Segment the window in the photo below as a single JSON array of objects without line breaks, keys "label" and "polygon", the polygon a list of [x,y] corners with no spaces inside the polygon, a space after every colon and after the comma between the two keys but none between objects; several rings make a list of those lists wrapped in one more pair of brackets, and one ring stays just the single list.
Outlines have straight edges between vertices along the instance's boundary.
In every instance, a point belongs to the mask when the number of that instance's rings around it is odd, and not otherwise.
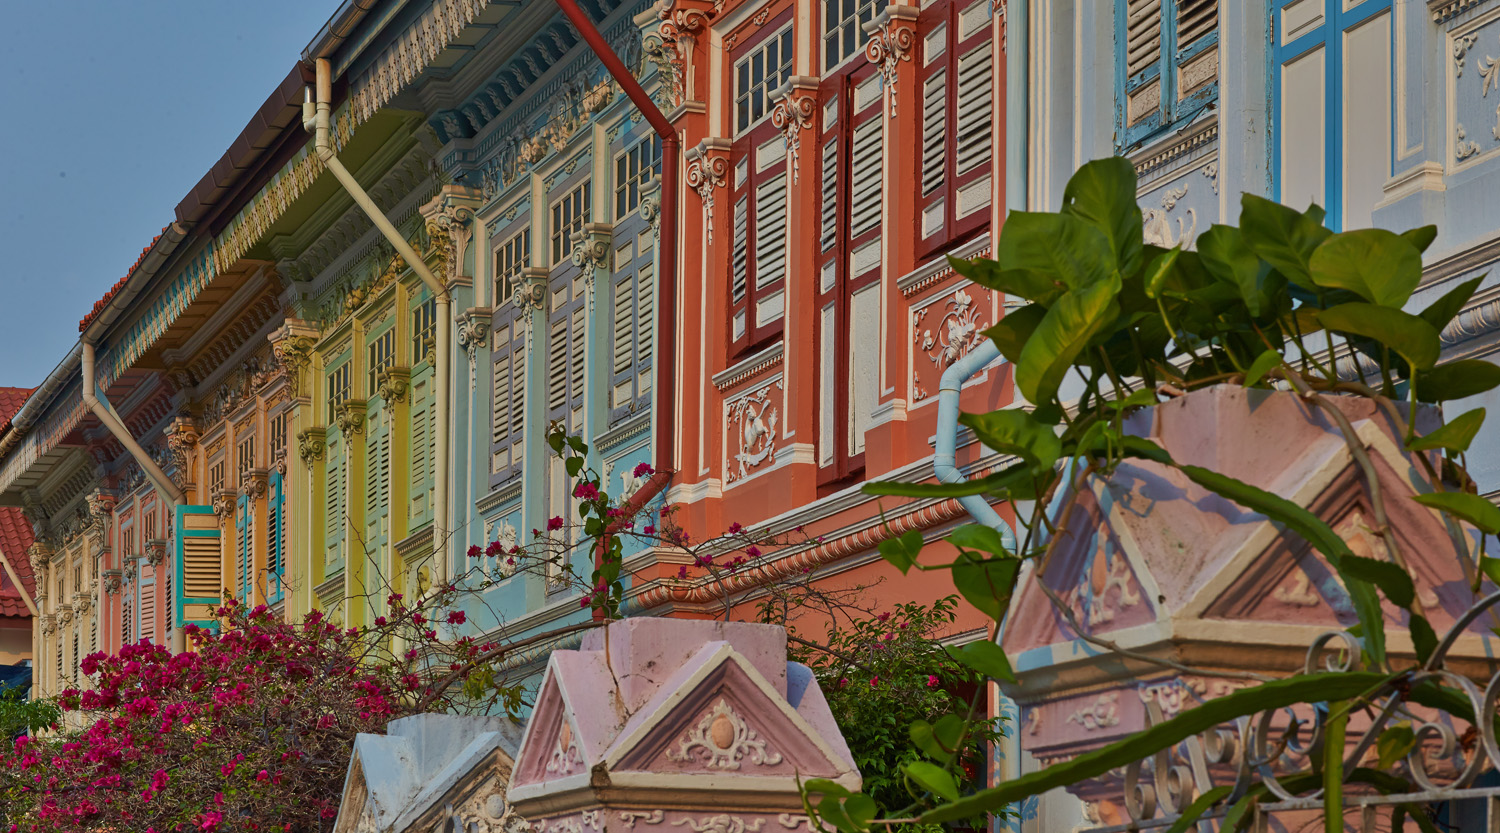
[{"label": "window", "polygon": [[1117,26],[1118,120],[1117,149],[1131,151],[1163,132],[1190,120],[1218,97],[1218,0],[1116,0],[1116,12],[1122,24]]},{"label": "window", "polygon": [[394,365],[395,357],[394,353],[395,345],[395,328],[391,327],[372,339],[368,346],[368,398],[374,398],[379,390],[380,374],[386,369]]},{"label": "window", "polygon": [[779,31],[761,40],[742,57],[736,57],[735,65],[736,119],[736,133],[745,131],[769,115],[774,103],[769,95],[782,86],[791,75],[794,47],[792,27],[788,24]]},{"label": "window", "polygon": [[328,391],[329,395],[328,408],[328,423],[335,426],[338,421],[338,414],[341,406],[350,397],[350,372],[351,362],[346,361],[328,375]]},{"label": "window", "polygon": [[426,360],[430,346],[435,345],[436,321],[436,310],[435,299],[429,298],[425,302],[415,305],[412,310],[412,326],[411,365],[415,366]]},{"label": "window", "polygon": [[285,457],[287,436],[286,431],[287,412],[283,411],[269,419],[269,429],[270,445],[268,451],[273,462],[277,462]]},{"label": "window", "polygon": [[256,443],[254,434],[249,434],[239,440],[236,457],[237,467],[237,475],[242,479],[247,471],[254,467]]},{"label": "window", "polygon": [[281,600],[284,596],[283,584],[285,568],[285,491],[284,476],[278,471],[273,470],[268,476],[267,531],[267,574],[266,601],[273,604]]},{"label": "window", "polygon": [[887,0],[824,0],[824,71],[831,70],[862,49],[867,37],[863,32],[863,25],[872,21],[885,10]]},{"label": "window", "polygon": [[591,182],[585,181],[553,204],[551,219],[552,265],[559,265],[570,257],[572,250],[572,237],[575,232],[582,232],[584,225],[590,221],[591,213]]},{"label": "window", "polygon": [[210,497],[215,496],[224,490],[225,486],[225,462],[222,457],[210,465],[209,475]]},{"label": "window", "polygon": [[504,304],[510,300],[515,290],[521,283],[524,268],[530,264],[530,229],[526,228],[510,237],[496,252],[494,273],[496,282],[495,295],[498,304]]},{"label": "window", "polygon": [[[655,280],[654,262],[655,236],[646,220],[637,213],[617,216],[612,238],[613,255],[611,281],[612,319],[608,384],[606,395],[610,424],[614,424],[649,407],[654,340]],[[643,140],[634,147],[640,149],[652,143]]]},{"label": "window", "polygon": [[548,420],[564,420],[569,432],[581,432],[584,395],[587,311],[584,286],[586,279],[570,264],[552,284],[548,314],[546,403]]},{"label": "window", "polygon": [[[534,313],[531,307],[504,303],[496,306],[493,319],[491,359],[492,431],[490,474],[492,487],[519,474],[523,456],[524,423],[527,392],[527,321]],[[498,238],[505,240],[496,252],[497,280],[504,288],[503,295],[507,299],[519,284],[523,269],[530,264],[531,219],[527,214],[514,221]]]},{"label": "window", "polygon": [[1392,0],[1275,0],[1273,23],[1273,170],[1276,200],[1300,208],[1311,202],[1327,207],[1326,224],[1335,231],[1371,226],[1373,206],[1383,197],[1384,184],[1391,174]]},{"label": "window", "polygon": [[626,150],[616,158],[615,189],[615,221],[621,221],[640,205],[641,187],[659,175],[661,160],[661,138],[653,133]]},{"label": "window", "polygon": [[348,483],[345,463],[346,443],[341,434],[331,426],[326,436],[325,467],[325,568],[332,572],[342,567],[345,528],[345,512]]},{"label": "window", "polygon": [[992,35],[990,3],[985,0],[937,0],[923,9],[917,25],[922,47],[918,76],[922,98],[920,191],[918,196],[920,256],[935,255],[988,225],[992,188],[991,143],[995,77],[993,67],[995,44]]},{"label": "window", "polygon": [[860,347],[879,342],[880,293],[886,112],[880,73],[862,56],[845,63],[821,82],[822,124],[818,142],[820,217],[817,288],[818,358],[820,392],[818,454],[820,483],[828,483],[854,476],[863,466],[864,432],[879,395],[879,351]]},{"label": "window", "polygon": [[235,585],[234,595],[247,604],[254,604],[254,544],[255,532],[251,498],[249,494],[241,494],[237,500],[237,510],[235,516],[236,535],[234,544],[235,556],[234,573]]}]

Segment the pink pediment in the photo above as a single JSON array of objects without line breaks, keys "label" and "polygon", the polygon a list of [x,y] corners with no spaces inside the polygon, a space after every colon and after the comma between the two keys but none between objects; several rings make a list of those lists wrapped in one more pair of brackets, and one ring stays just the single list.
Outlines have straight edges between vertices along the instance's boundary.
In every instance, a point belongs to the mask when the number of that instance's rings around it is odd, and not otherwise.
[{"label": "pink pediment", "polygon": [[725,644],[709,645],[691,664],[699,664],[678,689],[663,689],[663,696],[646,706],[608,755],[613,772],[634,771],[683,774],[762,776],[840,777],[849,768],[821,734],[786,703],[752,665]]},{"label": "pink pediment", "polygon": [[[1095,635],[1153,622],[1157,617],[1156,602],[1144,588],[1126,547],[1102,520],[1100,501],[1092,494],[1084,494],[1042,577],[1050,591],[1061,599],[1087,634]],[[1011,653],[1071,640],[1079,635],[1063,613],[1059,612],[1045,592],[1031,581],[1024,583],[1007,628],[1005,647]]]},{"label": "pink pediment", "polygon": [[579,732],[570,710],[560,693],[554,669],[549,669],[528,728],[520,759],[515,766],[512,783],[519,785],[540,783],[587,772]]}]

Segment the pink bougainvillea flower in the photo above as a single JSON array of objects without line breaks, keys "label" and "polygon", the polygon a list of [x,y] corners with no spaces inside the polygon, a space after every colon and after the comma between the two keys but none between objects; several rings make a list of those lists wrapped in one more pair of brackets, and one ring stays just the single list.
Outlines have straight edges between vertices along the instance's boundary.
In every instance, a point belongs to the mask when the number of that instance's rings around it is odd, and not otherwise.
[{"label": "pink bougainvillea flower", "polygon": [[449,624],[460,625],[466,623],[466,615],[464,611],[450,611],[447,616],[447,621]]},{"label": "pink bougainvillea flower", "polygon": [[480,547],[477,545],[472,545],[468,548],[467,553],[468,557],[473,558],[477,558],[482,555],[482,551]]},{"label": "pink bougainvillea flower", "polygon": [[552,531],[561,530],[564,526],[564,521],[562,517],[558,516],[549,519],[547,523],[547,530]]},{"label": "pink bougainvillea flower", "polygon": [[654,468],[648,462],[641,462],[634,467],[633,476],[637,478],[645,477],[655,473]]},{"label": "pink bougainvillea flower", "polygon": [[939,678],[935,675],[928,675],[926,685],[930,688],[936,688],[939,684]]}]

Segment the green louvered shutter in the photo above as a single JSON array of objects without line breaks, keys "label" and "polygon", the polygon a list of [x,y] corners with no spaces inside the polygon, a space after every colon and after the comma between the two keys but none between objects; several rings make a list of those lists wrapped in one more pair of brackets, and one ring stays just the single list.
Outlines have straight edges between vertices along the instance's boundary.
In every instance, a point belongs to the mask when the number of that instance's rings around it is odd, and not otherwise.
[{"label": "green louvered shutter", "polygon": [[207,627],[218,624],[214,612],[221,602],[225,583],[222,576],[221,530],[212,506],[178,506],[175,514],[176,554],[174,569],[177,592],[168,601],[174,614],[173,621],[184,625],[192,623]]}]

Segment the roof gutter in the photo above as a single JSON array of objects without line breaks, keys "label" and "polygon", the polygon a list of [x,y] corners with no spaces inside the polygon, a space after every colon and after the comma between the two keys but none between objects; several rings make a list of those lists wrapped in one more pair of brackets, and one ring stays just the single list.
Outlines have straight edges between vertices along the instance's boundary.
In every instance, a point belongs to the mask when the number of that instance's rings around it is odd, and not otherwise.
[{"label": "roof gutter", "polygon": [[188,231],[181,223],[173,222],[162,233],[139,265],[105,306],[84,329],[81,336],[84,340],[97,341],[104,327],[118,319],[132,304],[174,251],[187,239]]},{"label": "roof gutter", "polygon": [[81,342],[75,344],[70,352],[54,369],[43,382],[27,399],[11,420],[11,429],[0,438],[0,463],[4,460],[40,417],[44,408],[77,373],[81,350]]},{"label": "roof gutter", "polygon": [[302,53],[303,60],[311,63],[318,59],[327,58],[333,54],[374,7],[379,0],[345,0]]}]

